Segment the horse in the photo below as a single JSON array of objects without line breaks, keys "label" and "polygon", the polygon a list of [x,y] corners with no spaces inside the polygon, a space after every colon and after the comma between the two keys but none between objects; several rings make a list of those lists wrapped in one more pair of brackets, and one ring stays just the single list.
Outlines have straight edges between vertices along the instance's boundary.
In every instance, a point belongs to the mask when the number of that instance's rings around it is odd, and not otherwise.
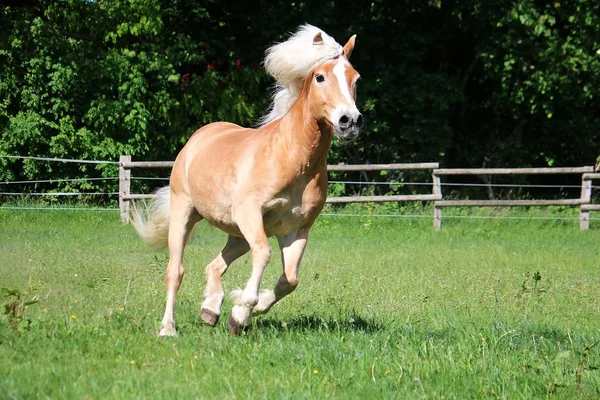
[{"label": "horse", "polygon": [[[246,128],[227,122],[215,122],[202,127],[193,134],[177,156],[172,169],[169,185],[158,190],[155,198],[145,211],[133,206],[132,224],[147,244],[156,247],[168,245],[169,257],[166,273],[166,305],[159,337],[176,336],[174,313],[175,298],[184,274],[183,253],[190,232],[197,222],[204,220],[229,235],[226,244],[219,255],[206,267],[206,290],[200,313],[201,319],[210,326],[216,326],[220,318],[224,295],[221,278],[233,261],[251,250],[252,271],[245,288],[232,291],[233,305],[228,320],[230,333],[237,335],[250,324],[253,315],[263,314],[297,287],[299,269],[311,227],[324,206],[327,193],[327,156],[333,136],[343,139],[355,138],[362,126],[362,116],[356,106],[356,83],[360,75],[348,61],[356,43],[354,34],[343,47],[319,28],[304,24],[287,41],[269,47],[264,66],[275,77],[278,86],[270,111],[257,128]],[[271,249],[267,238],[273,236],[277,238],[283,259],[283,273],[272,290],[258,291],[264,271],[271,258]]]}]

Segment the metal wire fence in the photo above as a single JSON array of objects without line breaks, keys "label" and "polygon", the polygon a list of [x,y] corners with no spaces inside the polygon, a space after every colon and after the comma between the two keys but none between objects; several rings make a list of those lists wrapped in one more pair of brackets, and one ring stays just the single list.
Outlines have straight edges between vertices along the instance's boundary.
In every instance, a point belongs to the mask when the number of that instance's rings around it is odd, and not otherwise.
[{"label": "metal wire fence", "polygon": [[[4,188],[8,189],[13,185],[19,185],[22,191],[0,191],[0,210],[8,210],[21,211],[25,210],[46,211],[100,211],[113,212],[121,210],[116,207],[70,206],[59,205],[41,206],[34,201],[32,206],[15,205],[12,201],[1,202],[1,198],[26,198],[30,196],[39,198],[47,196],[51,198],[76,198],[84,196],[107,196],[114,201],[118,200],[121,193],[114,191],[74,191],[70,192],[60,191],[35,191],[35,186],[39,184],[81,183],[88,182],[98,183],[115,181],[120,180],[118,176],[103,177],[73,178],[66,177],[47,179],[0,181],[0,190]],[[472,187],[479,188],[547,189],[570,190],[582,189],[582,185],[566,184],[533,184],[454,182],[438,182],[439,187],[464,188]],[[361,187],[379,187],[386,186],[390,188],[417,187],[433,187],[437,182],[401,181],[396,180],[380,181],[356,180],[345,180],[333,179],[328,183],[340,185],[355,185]],[[580,220],[578,216],[521,216],[499,215],[444,215],[444,218],[453,219],[531,220],[563,221]],[[430,219],[432,214],[396,213],[369,213],[342,212],[325,212],[320,215],[327,217],[362,217],[414,219]],[[0,155],[0,158],[50,162],[87,164],[113,164],[118,165],[123,163],[117,161],[95,160],[83,160],[26,156]],[[131,181],[145,181],[168,182],[169,176],[130,176]],[[590,190],[597,189],[599,185],[589,184]],[[589,217],[590,220],[596,220],[600,218]],[[32,190],[26,190],[32,185]]]}]

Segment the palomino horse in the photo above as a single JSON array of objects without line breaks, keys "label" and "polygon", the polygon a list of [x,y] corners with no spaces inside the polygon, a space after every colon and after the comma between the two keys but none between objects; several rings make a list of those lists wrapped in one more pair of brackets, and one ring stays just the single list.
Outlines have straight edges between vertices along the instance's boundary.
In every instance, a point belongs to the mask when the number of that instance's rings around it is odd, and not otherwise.
[{"label": "palomino horse", "polygon": [[[166,274],[167,295],[165,312],[159,336],[175,336],[174,306],[176,294],[184,275],[183,253],[187,238],[193,226],[203,218],[229,235],[228,241],[222,251],[206,268],[206,296],[201,309],[201,318],[213,327],[219,319],[224,298],[221,277],[234,260],[251,250],[252,260],[251,276],[244,289],[233,292],[234,305],[227,321],[231,332],[237,335],[241,328],[250,325],[252,315],[265,313],[277,302],[295,289],[298,283],[298,271],[310,228],[325,204],[327,189],[327,155],[333,135],[343,139],[357,136],[363,119],[355,104],[355,85],[359,75],[348,60],[355,44],[355,35],[342,47],[320,29],[305,24],[287,41],[268,49],[265,65],[279,85],[271,111],[258,129],[243,128],[227,122],[212,123],[196,131],[176,158],[171,174],[170,185],[159,190],[145,218],[140,210],[134,210],[133,224],[143,239],[152,246],[168,244],[170,256]],[[277,236],[283,259],[283,273],[273,290],[259,292],[259,285],[271,255],[268,236]]]}]

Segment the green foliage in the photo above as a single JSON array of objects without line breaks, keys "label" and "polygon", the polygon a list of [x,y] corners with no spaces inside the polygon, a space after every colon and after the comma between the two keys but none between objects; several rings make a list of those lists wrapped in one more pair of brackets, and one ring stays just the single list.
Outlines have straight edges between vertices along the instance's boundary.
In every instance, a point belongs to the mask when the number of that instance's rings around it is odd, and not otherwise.
[{"label": "green foliage", "polygon": [[[268,106],[270,81],[259,64],[267,47],[306,21],[318,25],[342,42],[355,32],[359,37],[352,61],[363,77],[358,92],[359,106],[365,116],[366,128],[358,141],[347,147],[334,142],[329,161],[336,163],[438,161],[447,166],[557,166],[590,165],[596,157],[600,135],[600,112],[597,106],[600,93],[600,4],[591,0],[570,0],[550,2],[417,1],[379,2],[356,0],[349,2],[197,2],[190,0],[115,0],[50,2],[31,0],[0,7],[0,154],[112,160],[129,153],[137,159],[172,160],[189,137],[199,126],[222,119],[251,127]],[[114,177],[115,166],[61,165],[0,159],[0,180],[63,177]],[[84,191],[96,185],[84,184],[71,186]],[[56,185],[41,186],[37,189],[56,190]]]},{"label": "green foliage", "polygon": [[[167,6],[158,1],[106,1],[90,2],[73,0],[59,3],[39,3],[37,7],[2,7],[1,24],[4,38],[0,43],[0,100],[0,154],[36,155],[48,157],[117,160],[120,154],[130,154],[140,159],[171,159],[195,129],[214,120],[227,120],[250,126],[267,102],[263,85],[267,78],[259,68],[245,67],[233,50],[225,51],[219,32],[211,28],[199,33],[193,27],[218,25],[203,8],[189,1],[171,2]],[[44,178],[67,176],[71,178],[115,176],[115,166],[95,167],[26,162],[2,159],[0,163],[0,180]],[[77,187],[84,190],[94,186],[88,183]]]},{"label": "green foliage", "polygon": [[37,292],[41,289],[39,285],[33,284],[30,276],[27,291],[22,291],[17,289],[3,288],[1,290],[3,305],[3,313],[9,325],[16,330],[21,332],[29,329],[31,323],[31,319],[25,317],[25,312],[28,306],[32,305],[39,302]]},{"label": "green foliage", "polygon": [[462,29],[472,31],[475,55],[480,61],[483,68],[478,82],[482,88],[488,85],[489,91],[480,106],[472,103],[473,110],[487,118],[479,118],[468,124],[472,139],[465,152],[485,154],[486,164],[503,165],[507,164],[552,166],[565,165],[591,165],[596,149],[589,144],[598,143],[599,114],[596,106],[600,91],[600,86],[594,83],[600,75],[600,6],[596,1],[578,1],[532,2],[498,2],[482,5],[462,4],[456,11]]}]

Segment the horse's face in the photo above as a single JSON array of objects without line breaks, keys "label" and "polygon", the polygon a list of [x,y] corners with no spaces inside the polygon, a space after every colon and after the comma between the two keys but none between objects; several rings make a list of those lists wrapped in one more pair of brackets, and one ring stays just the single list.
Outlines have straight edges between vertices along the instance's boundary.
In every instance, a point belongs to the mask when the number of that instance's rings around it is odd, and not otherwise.
[{"label": "horse's face", "polygon": [[331,126],[335,135],[341,139],[349,139],[357,136],[363,123],[363,118],[356,106],[356,83],[360,76],[348,60],[354,46],[354,35],[344,47],[343,53],[340,57],[326,62],[314,69],[310,78],[309,99],[312,116],[320,123],[325,123]]}]

